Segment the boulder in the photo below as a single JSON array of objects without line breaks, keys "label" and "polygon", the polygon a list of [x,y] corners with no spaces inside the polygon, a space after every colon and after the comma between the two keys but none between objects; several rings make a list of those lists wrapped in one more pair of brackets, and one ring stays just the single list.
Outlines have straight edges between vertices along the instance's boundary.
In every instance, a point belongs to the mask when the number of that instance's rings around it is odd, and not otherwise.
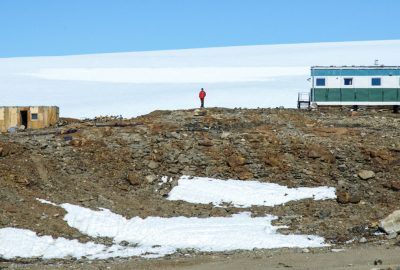
[{"label": "boulder", "polygon": [[238,173],[238,178],[241,180],[245,180],[254,179],[254,175],[250,172],[245,170]]},{"label": "boulder", "polygon": [[159,164],[156,162],[152,160],[146,165],[151,169],[155,169],[159,167]]},{"label": "boulder", "polygon": [[220,139],[226,139],[230,137],[231,135],[231,133],[229,132],[223,132],[220,137],[222,138]]},{"label": "boulder", "polygon": [[310,149],[307,154],[308,157],[311,158],[315,159],[321,157],[321,154],[317,151],[314,149]]},{"label": "boulder", "polygon": [[337,193],[336,191],[337,201],[338,202],[342,204],[346,204],[351,203],[356,204],[360,202],[362,197],[357,194],[346,191],[338,191]]},{"label": "boulder", "polygon": [[74,146],[78,147],[80,146],[84,146],[86,143],[86,139],[82,138],[73,138],[70,142],[71,145]]},{"label": "boulder", "polygon": [[195,109],[194,112],[194,116],[205,116],[207,113],[208,112],[204,109]]},{"label": "boulder", "polygon": [[392,190],[396,191],[400,191],[400,181],[392,181],[390,187]]},{"label": "boulder", "polygon": [[147,175],[145,178],[148,183],[153,183],[156,179],[157,181],[157,176],[155,175]]},{"label": "boulder", "polygon": [[213,146],[213,142],[210,140],[201,140],[203,141],[199,141],[198,144],[200,146],[210,147]]},{"label": "boulder", "polygon": [[16,133],[18,129],[17,127],[11,127],[7,129],[7,132],[13,134],[11,133]]},{"label": "boulder", "polygon": [[318,159],[318,158],[322,161],[329,163],[334,163],[336,159],[334,155],[328,150],[317,146],[310,146],[309,151],[308,149],[307,155],[308,157],[314,159]]},{"label": "boulder", "polygon": [[350,203],[350,199],[351,197],[349,192],[342,191],[344,192],[337,192],[336,197],[337,195],[337,202],[342,203],[340,204],[345,204]]},{"label": "boulder", "polygon": [[140,185],[141,181],[137,174],[133,173],[128,173],[127,177],[127,181],[132,185],[137,186],[135,185]]},{"label": "boulder", "polygon": [[358,177],[364,180],[369,180],[367,179],[373,178],[375,177],[375,173],[373,171],[367,170],[362,170],[358,172]]},{"label": "boulder", "polygon": [[400,232],[400,210],[397,210],[395,211],[382,220],[381,219],[379,227],[384,230],[387,234],[391,234]]},{"label": "boulder", "polygon": [[242,166],[246,164],[246,159],[241,156],[234,154],[227,158],[227,163],[229,167],[233,167],[234,168],[240,166]]}]

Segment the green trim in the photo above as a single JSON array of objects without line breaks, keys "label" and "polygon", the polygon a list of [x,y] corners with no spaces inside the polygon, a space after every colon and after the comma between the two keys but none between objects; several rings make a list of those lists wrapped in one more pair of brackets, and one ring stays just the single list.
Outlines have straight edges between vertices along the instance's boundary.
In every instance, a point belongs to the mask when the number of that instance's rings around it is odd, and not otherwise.
[{"label": "green trim", "polygon": [[312,101],[317,102],[368,102],[400,102],[400,88],[314,88],[312,92],[313,94]]}]

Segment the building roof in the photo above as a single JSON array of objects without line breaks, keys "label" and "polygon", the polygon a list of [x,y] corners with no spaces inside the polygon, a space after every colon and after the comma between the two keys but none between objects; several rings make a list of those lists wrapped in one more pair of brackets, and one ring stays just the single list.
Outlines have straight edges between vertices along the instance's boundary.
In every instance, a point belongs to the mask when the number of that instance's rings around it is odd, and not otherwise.
[{"label": "building roof", "polygon": [[358,66],[354,65],[350,66],[337,66],[331,65],[333,66],[312,66],[311,69],[333,69],[337,70],[346,69],[400,69],[400,66],[388,66],[382,65],[364,66]]},{"label": "building roof", "polygon": [[386,66],[380,65],[382,66],[315,66],[311,67],[311,76],[400,76],[400,66]]}]

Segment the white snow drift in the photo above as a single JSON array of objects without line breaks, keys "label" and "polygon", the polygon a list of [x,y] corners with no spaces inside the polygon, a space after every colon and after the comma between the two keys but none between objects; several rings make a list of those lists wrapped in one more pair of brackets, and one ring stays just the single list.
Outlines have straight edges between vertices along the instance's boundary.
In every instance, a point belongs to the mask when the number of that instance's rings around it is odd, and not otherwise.
[{"label": "white snow drift", "polygon": [[92,117],[98,115],[122,115],[126,117],[135,116],[159,109],[185,109],[199,106],[197,95],[200,87],[204,87],[207,92],[206,107],[245,107],[249,108],[282,106],[295,108],[298,92],[310,91],[310,84],[307,80],[310,66],[317,65],[372,65],[375,59],[379,59],[381,64],[397,66],[400,62],[400,40],[389,41],[350,42],[278,45],[245,46],[218,48],[105,54],[51,57],[5,58],[0,60],[0,93],[2,105],[59,105],[61,116],[76,117]]},{"label": "white snow drift", "polygon": [[117,242],[126,241],[139,244],[139,246],[148,246],[157,245],[178,248],[191,248],[203,251],[218,251],[242,249],[288,247],[319,247],[325,245],[322,237],[307,235],[282,235],[276,232],[279,227],[273,226],[270,222],[278,217],[273,216],[257,217],[252,218],[249,213],[236,214],[230,217],[212,217],[208,218],[184,217],[174,217],[170,218],[152,217],[144,218],[136,217],[128,219],[104,209],[96,211],[70,204],[61,205],[68,213],[64,218],[70,226],[77,229],[83,233],[95,237],[111,237]]},{"label": "white snow drift", "polygon": [[24,229],[4,228],[0,230],[0,258],[10,259],[18,257],[24,258],[39,257],[45,259],[72,257],[77,258],[87,257],[89,259],[105,259],[113,257],[124,257],[141,256],[151,258],[175,252],[175,249],[166,247],[129,247],[117,245],[113,245],[109,247],[91,242],[85,243],[81,243],[76,240],[71,240],[63,238],[57,238],[55,239],[50,236],[37,236],[34,232]]},{"label": "white snow drift", "polygon": [[257,181],[224,180],[202,177],[194,177],[191,179],[187,176],[182,176],[179,180],[177,186],[173,188],[169,194],[168,200],[182,200],[193,203],[200,203],[205,204],[212,203],[218,206],[223,204],[230,203],[237,207],[249,207],[253,205],[268,206],[273,206],[285,203],[294,200],[299,200],[309,198],[316,200],[336,199],[335,188],[329,187],[318,187],[310,188],[306,187],[294,188],[290,188],[272,183],[261,183]]}]

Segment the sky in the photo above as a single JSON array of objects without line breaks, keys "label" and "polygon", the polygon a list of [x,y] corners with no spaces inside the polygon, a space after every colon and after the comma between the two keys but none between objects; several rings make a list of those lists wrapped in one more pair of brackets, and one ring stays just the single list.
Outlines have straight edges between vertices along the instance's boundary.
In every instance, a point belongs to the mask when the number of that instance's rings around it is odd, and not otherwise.
[{"label": "sky", "polygon": [[270,44],[378,40],[400,39],[400,30],[398,16],[400,1],[396,0],[338,0],[332,1],[310,0],[56,0],[0,0],[0,57],[62,55],[178,49]]}]

